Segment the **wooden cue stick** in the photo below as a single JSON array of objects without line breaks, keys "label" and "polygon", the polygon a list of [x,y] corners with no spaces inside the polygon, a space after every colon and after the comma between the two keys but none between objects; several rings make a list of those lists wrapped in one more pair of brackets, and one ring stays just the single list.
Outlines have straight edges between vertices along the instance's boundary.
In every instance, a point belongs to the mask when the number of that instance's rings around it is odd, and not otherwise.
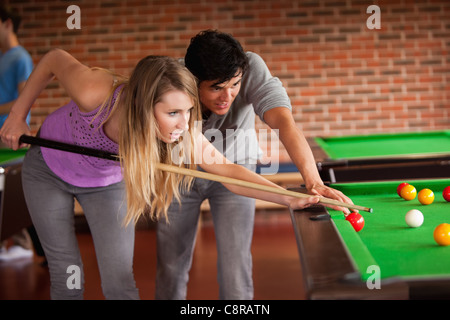
[{"label": "wooden cue stick", "polygon": [[[226,177],[218,175],[200,171],[190,169],[182,168],[170,165],[158,163],[157,168],[161,170],[185,175],[219,182],[222,183],[231,184],[253,189],[274,193],[282,195],[290,196],[298,198],[306,198],[312,196],[307,194],[306,194],[275,187],[263,185],[238,179]],[[325,204],[333,205],[370,212],[372,212],[372,209],[356,205],[349,204],[335,200],[323,197],[319,197],[319,202]]]},{"label": "wooden cue stick", "polygon": [[[303,198],[310,197],[311,195],[287,190],[282,188],[278,188],[259,184],[242,180],[190,169],[177,167],[172,165],[158,163],[156,165],[159,170],[210,180],[222,183],[230,184],[258,190],[299,198]],[[93,149],[75,145],[68,144],[41,138],[24,135],[22,135],[19,140],[22,143],[38,145],[44,147],[75,153],[116,161],[120,160],[119,159],[118,155],[101,150]],[[323,197],[319,197],[319,202],[325,204],[349,208],[363,211],[372,212],[372,209]]]}]

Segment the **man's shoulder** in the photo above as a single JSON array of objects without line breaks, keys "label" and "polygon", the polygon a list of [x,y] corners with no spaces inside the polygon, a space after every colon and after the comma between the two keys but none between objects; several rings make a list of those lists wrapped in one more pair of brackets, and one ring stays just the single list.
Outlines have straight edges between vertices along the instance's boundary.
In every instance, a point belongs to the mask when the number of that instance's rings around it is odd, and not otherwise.
[{"label": "man's shoulder", "polygon": [[255,71],[259,71],[263,70],[267,68],[266,62],[264,60],[259,54],[249,51],[246,52],[246,53],[249,63],[250,70],[253,72]]},{"label": "man's shoulder", "polygon": [[5,53],[3,54],[2,58],[9,61],[10,63],[20,61],[27,61],[31,62],[32,60],[30,55],[26,49],[21,46],[18,46],[11,49]]},{"label": "man's shoulder", "polygon": [[22,56],[28,56],[29,58],[30,54],[29,53],[23,46],[19,45],[20,46],[17,46],[12,49],[11,49],[14,54]]},{"label": "man's shoulder", "polygon": [[250,60],[263,60],[261,56],[260,55],[256,53],[251,51],[247,51],[246,54],[247,58]]}]

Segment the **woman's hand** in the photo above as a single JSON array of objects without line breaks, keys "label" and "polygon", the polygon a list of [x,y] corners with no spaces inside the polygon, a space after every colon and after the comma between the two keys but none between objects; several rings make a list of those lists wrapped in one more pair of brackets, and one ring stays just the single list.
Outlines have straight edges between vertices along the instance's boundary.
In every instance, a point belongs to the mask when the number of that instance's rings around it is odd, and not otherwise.
[{"label": "woman's hand", "polygon": [[20,137],[24,134],[29,135],[30,133],[30,129],[25,120],[18,116],[14,112],[10,112],[4,124],[0,130],[0,137],[3,144],[14,150],[27,146],[19,142]]},{"label": "woman's hand", "polygon": [[292,198],[292,199],[289,203],[289,207],[294,210],[303,209],[311,206],[312,205],[317,204],[319,201],[319,197],[317,196],[309,196],[311,197],[299,198]]}]

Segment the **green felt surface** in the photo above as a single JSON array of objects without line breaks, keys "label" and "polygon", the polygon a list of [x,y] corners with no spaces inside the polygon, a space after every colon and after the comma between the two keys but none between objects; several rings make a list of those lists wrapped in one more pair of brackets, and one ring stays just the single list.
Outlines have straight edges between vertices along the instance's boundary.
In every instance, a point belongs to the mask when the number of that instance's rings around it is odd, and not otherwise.
[{"label": "green felt surface", "polygon": [[384,134],[377,135],[351,136],[323,138],[318,137],[314,139],[320,147],[325,151],[329,158],[334,160],[343,159],[357,159],[383,157],[390,157],[409,156],[429,154],[450,154],[450,130],[445,131],[416,133]]},{"label": "green felt surface", "polygon": [[16,151],[15,151],[11,149],[2,148],[1,150],[0,148],[0,165],[6,164],[9,162],[15,161],[18,160],[24,156],[28,149],[20,149]]},{"label": "green felt surface", "polygon": [[[364,280],[372,274],[366,272],[368,267],[374,264],[380,266],[381,278],[398,277],[412,278],[437,277],[450,277],[450,246],[438,246],[433,237],[433,233],[436,226],[442,223],[450,223],[450,202],[443,200],[442,191],[445,187],[450,185],[450,179],[407,181],[416,187],[418,193],[423,188],[432,189],[436,197],[431,205],[421,205],[417,198],[407,201],[399,197],[395,191],[400,182],[383,182],[336,184],[332,186],[342,191],[356,204],[375,209],[373,213],[361,212],[365,219],[365,226],[360,232],[356,233],[340,212],[329,210],[334,222]],[[424,214],[424,224],[418,228],[412,228],[407,225],[404,218],[407,212],[412,209],[418,209]]]}]

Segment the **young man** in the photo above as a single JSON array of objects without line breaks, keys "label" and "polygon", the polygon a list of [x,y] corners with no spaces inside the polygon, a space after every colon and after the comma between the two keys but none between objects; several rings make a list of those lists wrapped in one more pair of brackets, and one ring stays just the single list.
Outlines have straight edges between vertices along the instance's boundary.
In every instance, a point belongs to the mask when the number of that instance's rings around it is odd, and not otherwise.
[{"label": "young man", "polygon": [[9,113],[11,107],[23,88],[33,68],[33,63],[29,54],[19,43],[17,34],[21,19],[14,11],[1,7],[0,8],[0,70],[0,128]]},{"label": "young man", "polygon": [[[216,148],[224,151],[226,158],[255,171],[256,162],[260,155],[256,135],[241,134],[247,130],[255,130],[255,113],[273,129],[278,130],[280,139],[303,177],[309,193],[323,196],[350,203],[352,201],[340,192],[324,185],[318,173],[311,150],[304,136],[296,126],[291,111],[290,99],[278,78],[273,77],[261,57],[254,53],[244,52],[239,42],[230,35],[216,31],[209,30],[200,33],[192,39],[185,57],[185,65],[197,77],[203,116],[203,131],[206,137],[211,137]],[[217,182],[196,179],[194,186],[189,193],[184,193],[180,205],[174,201],[169,209],[169,223],[159,222],[157,234],[158,252],[158,264],[156,284],[156,299],[186,299],[188,275],[191,264],[201,204],[204,199],[209,199],[215,231],[218,253],[218,267],[219,295],[220,299],[253,299],[253,291],[251,245],[253,230],[255,207],[255,200],[232,194]]]},{"label": "young man", "polygon": [[[14,11],[8,8],[0,6],[0,102],[0,128],[1,128],[13,104],[22,90],[33,68],[32,60],[29,54],[19,43],[17,34],[21,19]],[[22,231],[12,236],[13,244],[7,251],[6,242],[2,243],[0,247],[0,261],[8,261],[20,258],[29,257],[33,255],[31,238],[25,228]]]}]

